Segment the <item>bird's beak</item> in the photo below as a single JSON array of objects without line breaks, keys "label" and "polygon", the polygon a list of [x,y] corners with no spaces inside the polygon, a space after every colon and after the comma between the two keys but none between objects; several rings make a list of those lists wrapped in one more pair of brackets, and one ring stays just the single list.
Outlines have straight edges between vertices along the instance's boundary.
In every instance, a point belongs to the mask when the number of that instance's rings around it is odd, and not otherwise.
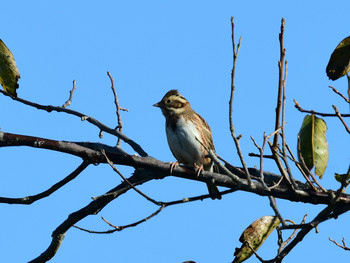
[{"label": "bird's beak", "polygon": [[162,106],[162,102],[161,101],[157,103],[152,106],[159,107],[161,108]]}]

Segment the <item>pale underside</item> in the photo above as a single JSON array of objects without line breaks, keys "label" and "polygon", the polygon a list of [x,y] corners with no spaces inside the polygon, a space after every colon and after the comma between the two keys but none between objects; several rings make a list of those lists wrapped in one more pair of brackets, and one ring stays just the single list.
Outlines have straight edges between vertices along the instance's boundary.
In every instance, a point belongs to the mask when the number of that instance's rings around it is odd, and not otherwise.
[{"label": "pale underside", "polygon": [[[195,164],[199,166],[203,164],[204,159],[202,145],[196,140],[198,139],[203,143],[201,134],[197,129],[194,123],[181,117],[177,120],[175,132],[170,126],[166,126],[166,131],[168,143],[172,153],[177,160],[181,163],[189,165]],[[204,170],[211,170],[212,166],[210,162],[210,165],[205,165]]]}]

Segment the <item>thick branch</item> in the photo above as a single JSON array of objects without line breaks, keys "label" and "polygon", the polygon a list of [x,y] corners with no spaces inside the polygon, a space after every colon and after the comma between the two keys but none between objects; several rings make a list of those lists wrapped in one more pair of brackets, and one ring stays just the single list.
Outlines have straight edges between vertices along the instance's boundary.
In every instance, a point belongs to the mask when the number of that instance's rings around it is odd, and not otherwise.
[{"label": "thick branch", "polygon": [[[196,172],[192,167],[177,166],[173,171],[172,176],[205,182],[211,182],[214,178],[216,185],[230,188],[234,188],[264,196],[270,195],[277,198],[313,204],[330,204],[332,199],[330,194],[335,191],[321,192],[315,191],[303,186],[301,182],[296,181],[298,188],[293,191],[288,188],[284,183],[267,191],[259,181],[253,181],[251,187],[246,179],[246,175],[241,168],[235,167],[228,167],[231,171],[241,178],[240,183],[238,183],[228,176],[223,174],[215,173],[204,171],[198,176]],[[25,146],[38,147],[70,154],[80,157],[92,163],[106,163],[106,158],[100,153],[101,144],[78,143],[50,140],[36,137],[15,135],[8,133],[0,132],[0,146]],[[143,157],[130,155],[114,147],[105,146],[104,148],[108,157],[113,163],[139,168],[147,169],[153,172],[154,178],[163,178],[170,175],[169,174],[171,164],[163,162],[151,157]],[[271,183],[271,186],[278,182],[281,177],[278,175],[264,172],[265,184]],[[342,193],[339,198],[338,202],[345,205],[346,207],[350,205],[350,196],[346,194]],[[249,172],[255,179],[259,177],[259,170],[250,168]],[[271,181],[266,177],[275,178]]]}]

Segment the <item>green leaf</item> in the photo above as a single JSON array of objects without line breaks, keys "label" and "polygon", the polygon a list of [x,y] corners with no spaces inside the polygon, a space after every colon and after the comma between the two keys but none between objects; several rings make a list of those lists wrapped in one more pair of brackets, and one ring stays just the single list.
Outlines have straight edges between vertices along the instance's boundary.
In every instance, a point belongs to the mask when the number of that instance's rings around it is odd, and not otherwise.
[{"label": "green leaf", "polygon": [[256,252],[266,239],[277,226],[280,225],[280,220],[275,216],[265,216],[260,218],[255,221],[249,226],[248,226],[242,234],[239,240],[242,244],[241,248],[236,248],[234,255],[236,257],[232,263],[239,263],[244,261],[250,257],[253,253],[247,243],[252,247]]},{"label": "green leaf", "polygon": [[329,154],[328,149],[328,143],[326,137],[327,126],[323,119],[319,118],[313,114],[305,116],[303,123],[299,132],[298,140],[299,149],[298,156],[303,158],[307,168],[310,170],[315,166],[315,174],[322,178],[328,163],[328,158]]},{"label": "green leaf", "polygon": [[342,183],[348,181],[350,179],[350,175],[348,174],[341,174],[335,173],[335,178],[338,182]]},{"label": "green leaf", "polygon": [[347,174],[341,174],[335,173],[335,179],[339,182],[341,183],[343,190],[342,188],[342,192],[346,192],[346,189],[347,187],[350,183],[350,173],[349,170]]},{"label": "green leaf", "polygon": [[347,37],[340,42],[331,55],[329,62],[326,69],[327,76],[332,80],[335,80],[347,74],[350,70],[350,37]]},{"label": "green leaf", "polygon": [[20,75],[15,61],[13,55],[1,39],[0,40],[0,83],[3,87],[5,91],[16,97],[17,95],[16,90],[19,86],[17,82],[20,77]]}]

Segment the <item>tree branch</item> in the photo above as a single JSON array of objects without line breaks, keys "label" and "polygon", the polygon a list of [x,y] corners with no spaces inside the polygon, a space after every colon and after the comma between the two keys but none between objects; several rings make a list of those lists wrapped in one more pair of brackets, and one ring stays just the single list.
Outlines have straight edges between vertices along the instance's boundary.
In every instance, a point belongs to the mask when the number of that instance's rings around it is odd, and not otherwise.
[{"label": "tree branch", "polygon": [[[264,196],[270,195],[278,198],[313,204],[330,204],[331,199],[329,195],[335,191],[321,192],[311,190],[302,183],[297,181],[298,189],[295,191],[290,190],[284,183],[268,191],[267,192],[259,181],[252,181],[252,185],[250,186],[242,169],[238,167],[229,166],[230,171],[242,179],[239,184],[227,175],[204,171],[198,176],[193,167],[179,166],[175,167],[171,175],[169,173],[171,164],[163,162],[151,157],[142,157],[128,154],[115,147],[105,146],[107,156],[114,164],[118,164],[130,166],[136,168],[142,168],[152,171],[152,179],[157,179],[172,176],[193,180],[204,182],[209,182],[214,179],[216,184],[220,186],[242,190]],[[36,137],[17,135],[8,133],[0,132],[0,147],[9,146],[27,146],[52,150],[66,153],[74,155],[84,159],[91,163],[106,163],[106,160],[99,150],[102,148],[101,144],[78,143],[61,141],[57,141]],[[280,180],[281,176],[268,172],[264,172],[265,183],[270,187]],[[350,204],[350,196],[341,192],[338,202],[348,207]],[[260,170],[249,168],[249,173],[259,179]]]},{"label": "tree branch", "polygon": [[88,161],[83,161],[74,171],[62,180],[55,184],[44,192],[34,195],[21,198],[12,198],[0,197],[0,203],[15,204],[24,204],[29,205],[35,202],[36,201],[46,197],[50,195],[54,192],[74,179],[90,164]]},{"label": "tree branch", "polygon": [[[115,88],[114,84],[114,80],[109,71],[107,71],[107,74],[110,79],[111,83],[111,87],[114,97],[114,98],[116,109],[117,118],[118,124],[117,128],[120,133],[122,132],[123,126],[122,120],[121,117],[120,110],[127,111],[129,110],[120,107],[118,97]],[[118,138],[117,146],[120,147],[121,143],[121,138]]]},{"label": "tree branch", "polygon": [[[306,110],[302,108],[298,102],[294,99],[295,106],[300,112],[309,113],[322,116],[325,117],[338,117],[338,115],[337,114],[325,113],[319,112],[312,110]],[[343,117],[350,117],[350,114],[339,114]]]},{"label": "tree branch", "polygon": [[350,129],[347,125],[342,117],[342,116],[339,112],[338,108],[334,105],[332,105],[333,109],[334,109],[335,113],[342,123],[348,133],[350,134]]},{"label": "tree branch", "polygon": [[68,114],[76,116],[81,118],[82,121],[86,120],[90,123],[99,128],[99,130],[104,131],[110,134],[122,139],[125,143],[129,144],[140,156],[147,156],[147,153],[143,150],[141,146],[134,141],[118,131],[109,127],[106,125],[91,117],[77,111],[72,110],[57,106],[47,105],[43,105],[35,103],[22,99],[18,97],[12,97],[8,95],[5,91],[1,90],[0,91],[0,92],[7,96],[11,97],[14,100],[35,108],[49,112],[55,111],[58,112],[64,112]]},{"label": "tree branch", "polygon": [[[283,77],[284,72],[283,69],[286,50],[284,47],[284,34],[285,20],[286,19],[282,18],[281,23],[281,31],[279,35],[280,49],[280,60],[278,61],[279,75],[278,90],[276,111],[275,124],[275,129],[273,130],[277,130],[281,125],[281,119],[280,121],[281,111],[282,99],[284,76]],[[275,134],[273,142],[273,147],[277,149],[279,135]]]},{"label": "tree branch", "polygon": [[66,108],[66,107],[70,106],[71,103],[73,98],[73,94],[76,88],[76,82],[77,81],[73,80],[73,87],[70,91],[70,95],[68,100],[62,105],[62,108]]},{"label": "tree branch", "polygon": [[231,17],[232,40],[233,54],[233,65],[231,73],[231,90],[229,104],[229,125],[231,133],[231,135],[234,141],[237,151],[239,157],[245,172],[249,184],[251,185],[251,180],[250,175],[243,157],[239,141],[240,137],[241,136],[236,136],[232,118],[233,108],[233,98],[235,90],[235,86],[234,82],[235,76],[235,71],[237,59],[241,44],[241,40],[242,38],[240,36],[239,42],[236,49],[235,39],[234,32],[234,24],[233,17]]}]

